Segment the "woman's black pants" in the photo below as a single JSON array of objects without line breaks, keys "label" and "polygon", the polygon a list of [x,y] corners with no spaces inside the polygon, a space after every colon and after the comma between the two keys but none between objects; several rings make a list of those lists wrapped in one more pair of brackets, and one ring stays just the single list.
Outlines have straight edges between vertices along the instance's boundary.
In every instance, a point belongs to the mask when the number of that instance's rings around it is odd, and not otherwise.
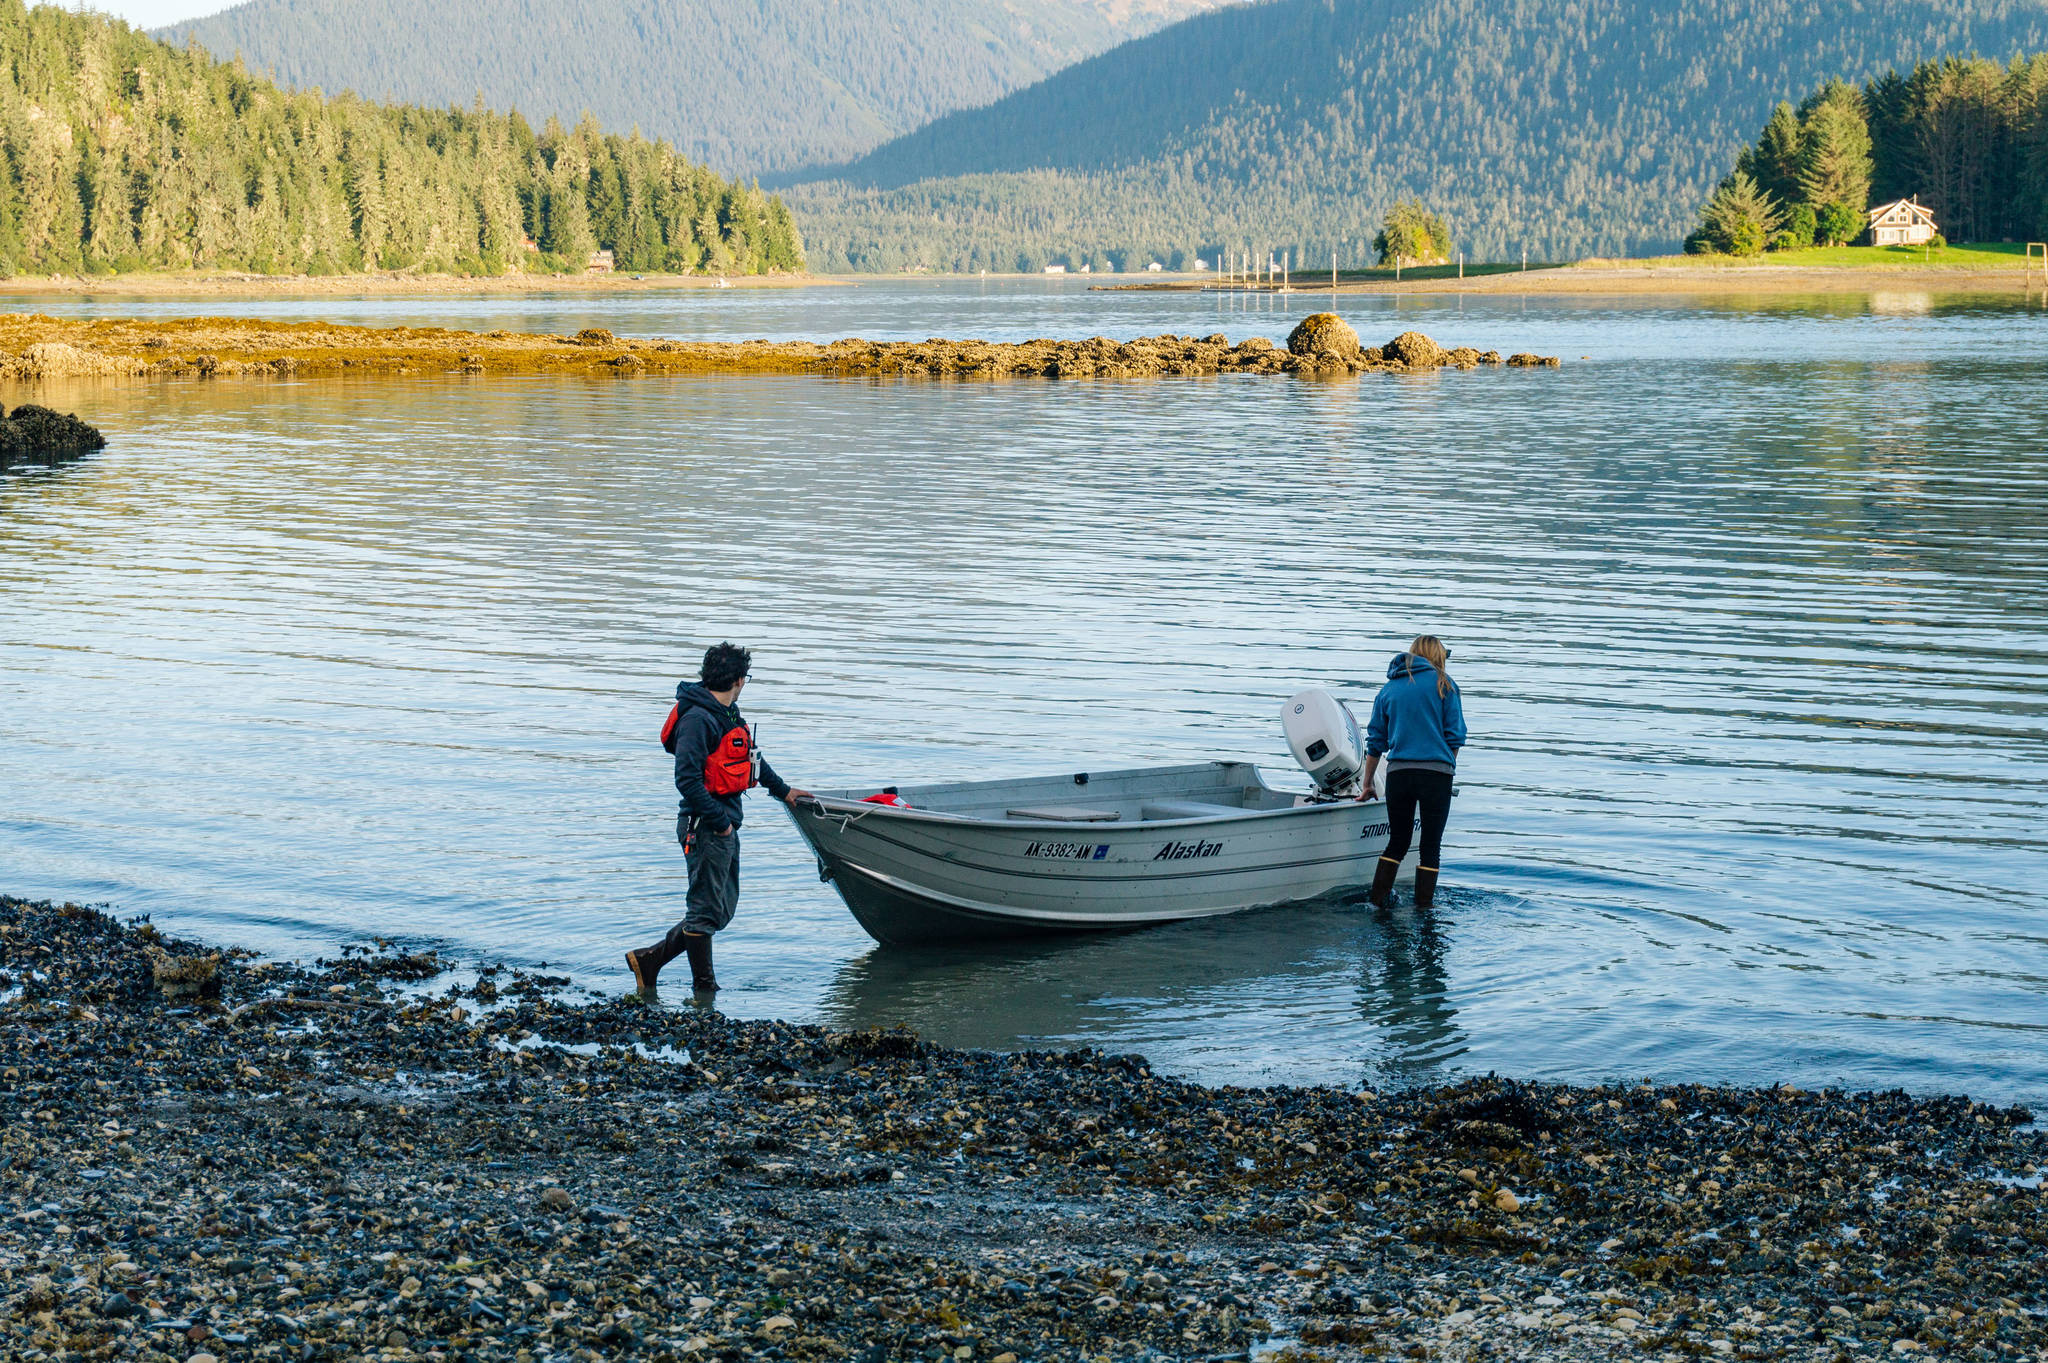
[{"label": "woman's black pants", "polygon": [[1408,852],[1419,807],[1421,828],[1420,866],[1433,870],[1439,868],[1442,836],[1447,824],[1452,797],[1453,775],[1422,769],[1403,769],[1389,772],[1386,778],[1386,802],[1390,824],[1389,839],[1382,856],[1398,863]]}]

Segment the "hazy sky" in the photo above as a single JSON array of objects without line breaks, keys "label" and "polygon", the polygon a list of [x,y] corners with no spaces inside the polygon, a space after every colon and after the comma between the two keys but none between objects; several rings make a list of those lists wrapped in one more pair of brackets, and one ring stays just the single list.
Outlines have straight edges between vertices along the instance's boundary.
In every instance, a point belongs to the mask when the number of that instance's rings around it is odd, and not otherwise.
[{"label": "hazy sky", "polygon": [[91,9],[111,14],[138,27],[149,28],[217,12],[229,6],[235,0],[95,0],[91,3],[82,3],[78,0],[64,0],[68,7],[75,9]]}]

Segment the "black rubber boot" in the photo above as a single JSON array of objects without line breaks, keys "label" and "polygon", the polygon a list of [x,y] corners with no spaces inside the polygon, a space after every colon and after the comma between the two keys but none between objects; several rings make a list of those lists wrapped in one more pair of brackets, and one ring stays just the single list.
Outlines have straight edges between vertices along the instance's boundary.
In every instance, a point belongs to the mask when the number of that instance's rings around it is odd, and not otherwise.
[{"label": "black rubber boot", "polygon": [[658,949],[643,948],[625,952],[625,960],[635,980],[636,990],[643,994],[650,994],[654,991],[657,977],[664,962],[659,956]]},{"label": "black rubber boot", "polygon": [[1428,908],[1432,906],[1440,869],[1418,866],[1415,877],[1415,907],[1420,908]]},{"label": "black rubber boot", "polygon": [[1379,860],[1372,885],[1368,893],[1368,902],[1382,909],[1391,907],[1393,886],[1400,862],[1382,856]]},{"label": "black rubber boot", "polygon": [[684,942],[692,972],[693,987],[698,994],[716,992],[719,988],[713,970],[713,958],[712,937],[708,934],[685,934]]}]

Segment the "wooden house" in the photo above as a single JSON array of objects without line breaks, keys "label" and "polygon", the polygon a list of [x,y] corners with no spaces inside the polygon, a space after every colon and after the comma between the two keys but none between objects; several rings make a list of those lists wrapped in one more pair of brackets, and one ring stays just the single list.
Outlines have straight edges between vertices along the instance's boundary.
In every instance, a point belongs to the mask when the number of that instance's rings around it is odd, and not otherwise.
[{"label": "wooden house", "polygon": [[1929,211],[1918,204],[1916,195],[1913,199],[1903,199],[1868,210],[1868,227],[1871,243],[1876,246],[1925,244],[1938,234],[1939,228]]},{"label": "wooden house", "polygon": [[615,265],[614,252],[610,249],[601,249],[593,252],[590,257],[586,269],[587,273],[609,273],[614,271]]}]

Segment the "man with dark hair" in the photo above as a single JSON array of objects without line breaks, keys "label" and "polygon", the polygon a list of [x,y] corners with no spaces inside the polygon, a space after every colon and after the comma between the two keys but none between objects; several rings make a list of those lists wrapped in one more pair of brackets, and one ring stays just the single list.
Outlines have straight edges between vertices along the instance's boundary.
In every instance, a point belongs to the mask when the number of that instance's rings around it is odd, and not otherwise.
[{"label": "man with dark hair", "polygon": [[809,797],[808,792],[792,788],[761,758],[751,729],[741,717],[736,701],[747,680],[751,659],[750,651],[723,641],[705,652],[698,682],[678,685],[676,707],[663,740],[675,752],[674,781],[682,802],[676,833],[685,851],[688,882],[685,917],[658,944],[626,952],[626,961],[641,992],[651,991],[664,964],[687,953],[696,990],[704,994],[718,989],[713,969],[712,936],[733,920],[739,889],[739,829],[743,816],[741,796],[754,785],[764,785],[775,798],[792,803]]}]

